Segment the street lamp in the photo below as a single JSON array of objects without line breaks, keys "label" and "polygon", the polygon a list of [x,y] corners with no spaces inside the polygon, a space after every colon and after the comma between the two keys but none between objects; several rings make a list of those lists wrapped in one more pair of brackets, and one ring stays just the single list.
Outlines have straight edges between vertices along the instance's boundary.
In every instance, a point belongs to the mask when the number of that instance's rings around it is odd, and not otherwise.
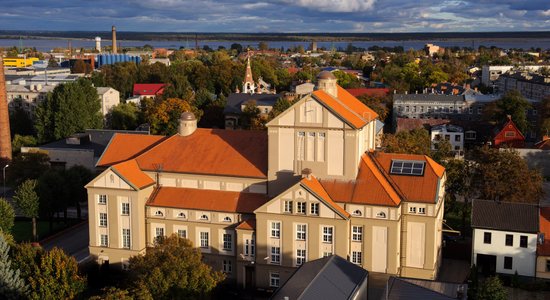
[{"label": "street lamp", "polygon": [[3,198],[5,198],[5,193],[6,177],[6,168],[10,167],[9,166],[9,164],[6,164],[3,168]]}]

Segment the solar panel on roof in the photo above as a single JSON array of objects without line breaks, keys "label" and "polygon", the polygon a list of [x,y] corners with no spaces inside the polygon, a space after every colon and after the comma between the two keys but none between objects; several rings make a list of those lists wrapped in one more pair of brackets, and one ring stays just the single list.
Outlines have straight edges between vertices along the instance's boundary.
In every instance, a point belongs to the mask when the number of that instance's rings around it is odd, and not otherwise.
[{"label": "solar panel on roof", "polygon": [[392,160],[392,163],[390,171],[391,174],[408,175],[422,176],[424,174],[425,162],[419,161],[397,160]]}]

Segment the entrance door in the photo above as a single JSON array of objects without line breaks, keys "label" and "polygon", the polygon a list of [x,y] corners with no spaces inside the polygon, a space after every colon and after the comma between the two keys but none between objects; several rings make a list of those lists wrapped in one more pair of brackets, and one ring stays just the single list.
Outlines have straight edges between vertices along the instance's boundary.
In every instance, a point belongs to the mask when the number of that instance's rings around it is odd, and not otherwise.
[{"label": "entrance door", "polygon": [[376,272],[387,273],[387,227],[373,226],[372,245],[372,271]]},{"label": "entrance door", "polygon": [[496,270],[496,256],[494,255],[477,254],[477,260],[476,258],[478,269],[478,270],[482,272],[484,276],[489,276],[495,274]]},{"label": "entrance door", "polygon": [[255,286],[254,277],[254,267],[252,266],[245,266],[245,289],[249,290],[253,290]]}]

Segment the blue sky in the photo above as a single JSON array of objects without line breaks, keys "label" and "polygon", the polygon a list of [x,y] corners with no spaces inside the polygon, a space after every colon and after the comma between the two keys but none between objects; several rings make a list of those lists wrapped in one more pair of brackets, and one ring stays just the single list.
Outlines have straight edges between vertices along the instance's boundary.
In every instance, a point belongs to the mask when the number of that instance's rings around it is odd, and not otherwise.
[{"label": "blue sky", "polygon": [[228,32],[428,32],[451,31],[529,31],[550,30],[550,0],[281,0],[264,1],[256,2],[245,0],[105,0],[1,0],[2,6],[0,13],[0,29],[9,30],[64,30],[109,31],[111,25],[116,25],[119,31]]}]

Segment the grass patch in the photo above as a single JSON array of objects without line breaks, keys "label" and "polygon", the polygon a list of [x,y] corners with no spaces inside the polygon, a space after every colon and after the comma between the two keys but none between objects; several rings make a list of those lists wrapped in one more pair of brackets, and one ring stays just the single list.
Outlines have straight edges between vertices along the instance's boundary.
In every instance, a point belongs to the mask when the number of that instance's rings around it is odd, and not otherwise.
[{"label": "grass patch", "polygon": [[[30,220],[20,219],[22,220],[16,220],[12,229],[12,234],[16,242],[32,242],[32,221]],[[77,223],[77,220],[70,220],[66,223],[62,222],[54,222],[52,231],[50,234],[49,222],[46,220],[37,220],[37,229],[38,241],[50,235],[60,231],[73,225]]]}]

